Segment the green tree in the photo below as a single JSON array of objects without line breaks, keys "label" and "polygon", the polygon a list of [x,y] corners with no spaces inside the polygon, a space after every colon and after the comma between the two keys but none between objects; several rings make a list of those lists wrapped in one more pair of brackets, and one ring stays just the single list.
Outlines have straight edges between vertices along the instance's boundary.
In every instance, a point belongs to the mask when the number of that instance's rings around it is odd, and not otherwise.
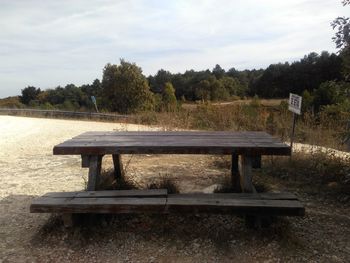
[{"label": "green tree", "polygon": [[231,96],[236,95],[234,96],[239,96],[243,97],[245,94],[245,87],[242,85],[241,84],[238,79],[231,77],[229,77],[225,76],[219,80],[223,86],[229,93]]},{"label": "green tree", "polygon": [[162,94],[162,99],[164,106],[167,111],[173,111],[176,109],[177,103],[176,97],[175,94],[175,90],[170,82],[166,82]]},{"label": "green tree", "polygon": [[[350,18],[348,17],[337,17],[331,24],[334,30],[335,28],[337,31],[334,37],[333,36],[333,40],[336,44],[336,47],[340,49],[344,49],[348,47],[349,47],[350,41]],[[344,6],[346,5],[350,5],[350,0],[343,0],[342,2]]]},{"label": "green tree", "polygon": [[153,76],[149,76],[148,79],[151,91],[155,93],[162,93],[164,87],[167,82],[171,82],[172,80],[172,74],[168,71],[166,71],[162,69],[160,69],[157,73],[157,74]]},{"label": "green tree", "polygon": [[303,113],[307,111],[312,111],[313,108],[314,98],[308,90],[304,90],[302,94],[302,111]]},{"label": "green tree", "polygon": [[221,82],[214,77],[215,78],[211,78],[210,84],[211,92],[211,100],[215,101],[218,100],[227,100],[229,97],[229,91],[225,89],[225,88]]},{"label": "green tree", "polygon": [[221,67],[219,64],[215,64],[217,65],[213,68],[212,72],[213,76],[214,74],[216,78],[219,79],[225,76],[225,70],[222,68]]},{"label": "green tree", "polygon": [[102,89],[102,95],[105,106],[108,110],[123,113],[131,113],[152,108],[154,106],[153,101],[153,95],[150,90],[146,77],[142,73],[142,69],[134,63],[127,62],[122,59],[120,61],[120,65],[107,64],[103,70]]},{"label": "green tree", "polygon": [[290,92],[300,94],[305,90],[307,90],[311,92],[319,87],[321,83],[335,79],[342,80],[341,68],[342,70],[342,59],[335,54],[330,54],[327,52],[322,52],[319,56],[316,52],[312,52],[299,61],[293,62],[292,64],[286,63],[271,64],[262,74],[262,75],[250,84],[249,89],[251,95],[257,94],[261,97],[266,98],[273,98],[271,97],[283,98],[288,97]]},{"label": "green tree", "polygon": [[20,101],[24,104],[28,105],[30,101],[38,99],[37,98],[37,97],[41,91],[40,88],[38,88],[31,86],[29,86],[21,90],[22,96],[20,96]]},{"label": "green tree", "polygon": [[[333,40],[336,44],[336,46],[339,50],[340,57],[342,58],[343,62],[343,73],[344,77],[348,82],[350,79],[350,18],[348,17],[337,17],[331,24],[333,28],[337,30],[334,37],[333,36]],[[350,5],[350,0],[343,0],[342,2],[344,6],[346,5]]]},{"label": "green tree", "polygon": [[90,98],[91,96],[95,96],[96,97],[100,96],[101,90],[101,83],[99,79],[95,79],[92,84],[82,85],[80,88],[84,94]]},{"label": "green tree", "polygon": [[211,91],[210,86],[210,82],[207,80],[202,80],[195,86],[196,88],[196,95],[199,99],[203,101],[207,101],[211,99],[210,95]]},{"label": "green tree", "polygon": [[348,85],[344,85],[344,83],[340,82],[332,81],[329,81],[322,83],[318,89],[314,91],[314,104],[317,111],[323,106],[327,105],[336,104],[344,102],[347,98],[348,97],[346,87]]}]

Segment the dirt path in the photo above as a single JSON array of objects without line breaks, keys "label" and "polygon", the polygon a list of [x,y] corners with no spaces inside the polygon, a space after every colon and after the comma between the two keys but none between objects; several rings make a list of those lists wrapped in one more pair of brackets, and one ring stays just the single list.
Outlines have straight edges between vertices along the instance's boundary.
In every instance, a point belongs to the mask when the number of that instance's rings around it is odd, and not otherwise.
[{"label": "dirt path", "polygon": [[[311,196],[300,193],[307,206],[307,217],[298,219],[294,218],[281,220],[270,229],[257,231],[247,230],[242,219],[238,217],[213,215],[167,216],[132,216],[104,217],[91,221],[87,218],[80,226],[70,230],[64,229],[58,217],[44,214],[29,214],[28,209],[31,199],[48,191],[67,191],[83,189],[87,171],[81,168],[80,158],[69,156],[52,156],[52,146],[85,131],[98,130],[143,130],[151,128],[137,125],[125,125],[94,122],[0,116],[0,179],[0,262],[234,262],[350,262],[350,215],[348,207],[326,202],[315,196]],[[141,185],[150,183],[160,177],[166,175],[176,181],[182,192],[195,191],[204,191],[208,187],[220,181],[228,171],[213,165],[217,157],[205,156],[152,156],[123,156],[124,163],[131,159],[127,174]],[[285,186],[277,178],[270,178],[268,183],[279,188]],[[110,158],[104,160],[104,166],[110,165]]]},{"label": "dirt path", "polygon": [[304,152],[308,153],[312,152],[316,153],[319,152],[328,154],[330,156],[339,157],[345,159],[350,159],[350,152],[346,152],[337,150],[335,149],[319,146],[307,144],[299,143],[294,143],[293,146],[293,151],[300,152]]}]

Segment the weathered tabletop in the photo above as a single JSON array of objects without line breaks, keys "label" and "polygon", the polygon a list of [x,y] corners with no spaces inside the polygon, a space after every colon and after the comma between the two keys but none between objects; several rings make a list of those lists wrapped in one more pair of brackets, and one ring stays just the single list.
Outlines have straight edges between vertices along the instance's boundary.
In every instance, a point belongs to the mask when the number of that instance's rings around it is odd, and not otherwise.
[{"label": "weathered tabletop", "polygon": [[87,132],[64,142],[54,147],[53,153],[59,155],[73,155],[78,154],[82,156],[82,167],[89,167],[88,190],[96,190],[98,185],[100,176],[102,159],[104,155],[111,154],[113,158],[115,176],[116,180],[123,175],[123,168],[120,154],[230,154],[232,158],[231,175],[233,188],[245,192],[254,192],[255,189],[252,183],[252,169],[257,158],[260,160],[261,155],[290,155],[291,151],[290,147],[279,140],[264,132],[225,132],[221,131],[217,132],[181,131],[174,132],[154,131],[149,132],[141,131],[135,132]]},{"label": "weathered tabletop", "polygon": [[174,132],[154,131],[150,132],[139,131],[135,132],[87,132],[64,142],[54,147],[53,154],[74,154],[93,155],[116,154],[145,154],[149,153],[160,154],[236,154],[243,155],[247,154],[252,155],[290,155],[291,150],[289,146],[283,143],[279,140],[264,132],[202,132],[182,131]]}]

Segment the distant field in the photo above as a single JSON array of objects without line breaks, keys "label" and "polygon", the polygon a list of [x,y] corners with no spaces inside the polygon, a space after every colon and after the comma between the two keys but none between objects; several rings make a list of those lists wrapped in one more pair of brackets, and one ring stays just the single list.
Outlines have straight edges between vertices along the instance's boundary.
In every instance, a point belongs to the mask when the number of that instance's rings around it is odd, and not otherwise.
[{"label": "distant field", "polygon": [[[259,99],[259,103],[260,102],[262,106],[271,107],[281,105],[279,104],[283,101],[288,101],[288,99]],[[227,102],[215,102],[211,104],[213,105],[219,106],[230,105],[241,105],[248,104],[252,102],[252,99],[248,99],[244,100],[238,100]],[[182,107],[186,109],[192,109],[197,107],[201,103],[187,103],[187,102],[182,104]]]}]

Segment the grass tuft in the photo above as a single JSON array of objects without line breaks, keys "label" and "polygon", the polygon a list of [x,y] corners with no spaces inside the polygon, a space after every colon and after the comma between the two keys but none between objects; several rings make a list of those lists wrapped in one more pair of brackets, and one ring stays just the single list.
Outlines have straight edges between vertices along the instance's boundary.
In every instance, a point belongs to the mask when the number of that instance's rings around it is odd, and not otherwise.
[{"label": "grass tuft", "polygon": [[138,184],[133,180],[125,175],[116,179],[114,177],[114,169],[110,169],[106,170],[101,171],[101,177],[100,182],[98,188],[98,190],[127,190],[138,189],[140,188]]},{"label": "grass tuft", "polygon": [[178,185],[171,179],[166,175],[164,176],[160,176],[160,179],[148,185],[147,184],[147,189],[167,189],[168,193],[171,194],[175,194],[180,192],[179,189]]}]

